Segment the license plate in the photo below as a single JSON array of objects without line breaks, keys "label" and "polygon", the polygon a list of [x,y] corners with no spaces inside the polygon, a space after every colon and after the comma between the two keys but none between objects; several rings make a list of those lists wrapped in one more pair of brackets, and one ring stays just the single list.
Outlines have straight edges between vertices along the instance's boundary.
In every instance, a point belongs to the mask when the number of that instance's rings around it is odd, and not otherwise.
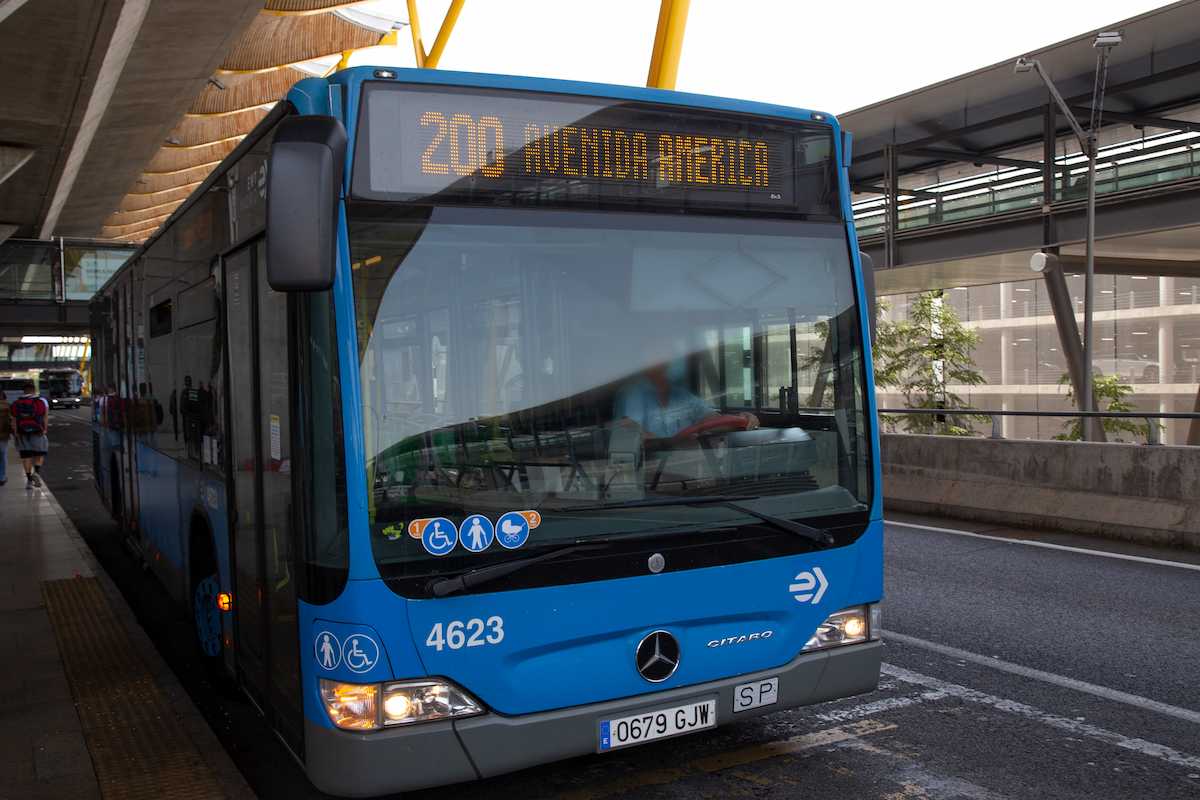
[{"label": "license plate", "polygon": [[600,732],[599,751],[606,751],[716,726],[716,699],[709,699],[675,707],[648,711],[638,714],[600,722]]}]

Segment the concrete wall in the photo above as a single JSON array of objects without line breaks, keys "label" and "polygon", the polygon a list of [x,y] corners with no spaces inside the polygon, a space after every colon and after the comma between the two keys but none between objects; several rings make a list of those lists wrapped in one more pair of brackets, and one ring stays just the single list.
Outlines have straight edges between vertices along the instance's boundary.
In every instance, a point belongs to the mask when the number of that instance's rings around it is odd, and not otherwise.
[{"label": "concrete wall", "polygon": [[1200,550],[1200,449],[1185,447],[1014,440],[896,434],[882,435],[884,508],[926,514],[940,514],[1013,526],[1040,527]]}]

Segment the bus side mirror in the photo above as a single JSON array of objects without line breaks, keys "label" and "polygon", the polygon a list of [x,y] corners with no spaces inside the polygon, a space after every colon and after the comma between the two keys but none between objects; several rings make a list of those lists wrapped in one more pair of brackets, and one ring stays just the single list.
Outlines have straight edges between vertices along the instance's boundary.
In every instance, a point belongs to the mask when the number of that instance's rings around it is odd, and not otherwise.
[{"label": "bus side mirror", "polygon": [[341,121],[329,116],[290,116],[279,124],[271,150],[267,178],[267,276],[270,286],[278,292],[328,290],[333,284],[336,260],[338,202],[343,176],[348,135]]}]

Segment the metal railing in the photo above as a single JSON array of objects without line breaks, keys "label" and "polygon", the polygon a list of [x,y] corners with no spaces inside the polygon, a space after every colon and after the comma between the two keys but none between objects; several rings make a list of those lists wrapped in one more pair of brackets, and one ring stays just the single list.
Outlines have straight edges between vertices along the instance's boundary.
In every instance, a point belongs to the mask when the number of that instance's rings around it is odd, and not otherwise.
[{"label": "metal railing", "polygon": [[[900,201],[897,205],[898,229],[903,230],[990,216],[1010,211],[1040,207],[1044,201],[1041,177],[1029,169],[1000,172],[992,184],[954,186],[965,181],[952,181],[940,187],[923,187],[921,196]],[[1176,152],[1141,158],[1139,150],[1129,150],[1126,144],[1109,149],[1123,151],[1115,155],[1099,154],[1102,160],[1111,159],[1097,167],[1097,194],[1103,194],[1141,188],[1151,185],[1200,177],[1200,154],[1194,141],[1180,141],[1161,146]],[[1085,190],[1076,173],[1085,167],[1076,156],[1056,161],[1053,197],[1055,202],[1083,199]],[[883,233],[886,226],[885,200],[860,203],[855,215],[858,237],[865,238]],[[931,192],[939,196],[929,199]],[[904,188],[898,194],[905,197]]]},{"label": "metal railing", "polygon": [[946,417],[959,417],[986,416],[990,418],[992,429],[990,439],[1005,439],[1001,425],[1003,417],[1042,417],[1076,419],[1097,418],[1101,419],[1108,418],[1141,420],[1146,423],[1146,445],[1161,445],[1159,426],[1155,421],[1167,419],[1192,420],[1200,419],[1200,413],[1192,412],[1112,412],[997,410],[966,408],[907,408],[905,409],[877,409],[878,415],[932,415]]}]

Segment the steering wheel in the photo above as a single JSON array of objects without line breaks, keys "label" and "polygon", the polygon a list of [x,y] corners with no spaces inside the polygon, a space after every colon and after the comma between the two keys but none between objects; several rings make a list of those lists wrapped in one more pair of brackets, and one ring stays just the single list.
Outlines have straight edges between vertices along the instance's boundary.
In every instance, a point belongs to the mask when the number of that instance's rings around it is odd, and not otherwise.
[{"label": "steering wheel", "polygon": [[728,432],[736,430],[741,431],[748,429],[751,420],[743,416],[727,414],[709,417],[679,431],[673,438],[681,439]]}]

